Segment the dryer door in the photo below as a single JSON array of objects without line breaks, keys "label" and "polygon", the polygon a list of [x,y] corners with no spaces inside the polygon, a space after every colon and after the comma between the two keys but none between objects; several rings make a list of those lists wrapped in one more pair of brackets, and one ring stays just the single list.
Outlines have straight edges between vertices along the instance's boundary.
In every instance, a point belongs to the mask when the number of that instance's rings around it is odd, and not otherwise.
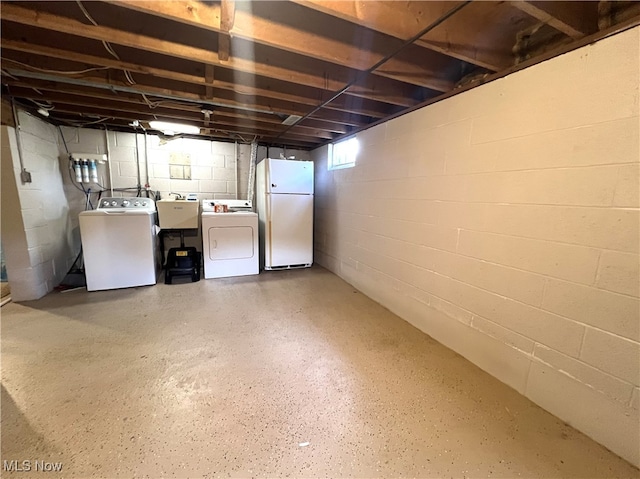
[{"label": "dryer door", "polygon": [[254,229],[249,226],[228,226],[226,227],[212,227],[208,229],[209,252],[209,259],[214,261],[252,258],[256,253],[254,250]]}]

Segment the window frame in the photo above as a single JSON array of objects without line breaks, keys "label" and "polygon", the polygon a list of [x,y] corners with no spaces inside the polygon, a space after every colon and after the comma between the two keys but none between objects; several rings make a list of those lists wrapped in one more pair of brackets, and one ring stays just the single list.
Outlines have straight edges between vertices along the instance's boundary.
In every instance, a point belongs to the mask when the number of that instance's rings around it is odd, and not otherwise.
[{"label": "window frame", "polygon": [[[328,145],[328,159],[327,163],[328,171],[354,167],[356,164],[357,156],[359,148],[357,137],[352,137]],[[348,161],[335,164],[336,154],[336,149],[340,144],[346,151],[338,153],[345,157]]]}]

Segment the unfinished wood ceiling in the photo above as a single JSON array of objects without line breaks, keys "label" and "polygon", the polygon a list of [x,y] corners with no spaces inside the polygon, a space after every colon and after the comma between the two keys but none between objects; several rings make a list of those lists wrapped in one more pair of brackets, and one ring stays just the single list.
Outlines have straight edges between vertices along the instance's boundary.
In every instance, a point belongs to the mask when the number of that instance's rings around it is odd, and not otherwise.
[{"label": "unfinished wood ceiling", "polygon": [[254,140],[267,145],[309,149],[349,134],[364,127],[509,72],[521,65],[532,63],[638,23],[640,13],[639,2],[541,1],[482,2],[352,1],[300,0],[288,1],[115,1],[1,2],[3,99],[13,99],[19,106],[48,113],[51,123],[127,130],[136,119],[144,129],[152,119],[192,124],[208,138]]}]

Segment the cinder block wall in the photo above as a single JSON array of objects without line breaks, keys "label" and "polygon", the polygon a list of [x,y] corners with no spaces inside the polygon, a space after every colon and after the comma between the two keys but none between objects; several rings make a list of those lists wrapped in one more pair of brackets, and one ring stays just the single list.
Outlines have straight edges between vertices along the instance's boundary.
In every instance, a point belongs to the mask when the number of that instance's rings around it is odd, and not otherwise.
[{"label": "cinder block wall", "polygon": [[74,244],[78,239],[74,235],[58,157],[57,134],[55,127],[27,113],[18,111],[24,167],[31,173],[32,182],[23,184],[20,177],[21,170],[18,153],[16,130],[11,127],[2,126],[2,242],[6,255],[7,271],[14,301],[34,300],[41,297],[58,285],[66,275],[77,254]]},{"label": "cinder block wall", "polygon": [[[139,156],[141,181],[142,185],[146,182],[145,151],[146,147],[149,166],[149,180],[150,188],[160,192],[162,197],[166,199],[170,192],[184,194],[197,193],[199,199],[225,199],[246,198],[247,193],[251,148],[249,144],[182,138],[164,141],[154,134],[148,134],[146,140],[144,134],[136,134],[123,132],[108,132],[113,182],[113,188],[135,188],[137,184],[137,160]],[[101,130],[82,128],[61,127],[70,152],[107,154],[105,132]],[[191,180],[179,179],[172,179],[170,172],[170,159],[172,154],[189,155],[191,164]],[[106,166],[102,164],[99,168],[100,184],[109,188],[109,174]],[[296,150],[286,150],[287,155],[294,155],[298,158],[309,159],[309,152]],[[266,156],[266,148],[258,147],[257,162]],[[283,150],[270,148],[270,153],[278,156]],[[118,192],[116,196],[135,194],[135,190],[130,192]],[[60,145],[61,156],[66,155],[62,141]],[[89,185],[96,191],[96,185]]]},{"label": "cinder block wall", "polygon": [[[146,181],[145,152],[146,147],[149,167],[149,183],[152,190],[160,191],[162,197],[167,198],[170,192],[184,194],[197,193],[200,199],[213,198],[234,198],[241,193],[241,186],[246,190],[246,178],[239,176],[236,184],[236,153],[248,162],[250,149],[250,145],[238,144],[238,152],[234,143],[217,142],[185,138],[163,141],[156,135],[148,134],[146,140],[143,134],[136,135],[132,133],[108,131],[113,184],[114,188],[135,188],[138,182],[137,173],[137,161],[139,157],[141,181],[143,187]],[[62,131],[70,152],[107,154],[105,133],[103,130],[63,127]],[[170,173],[170,158],[172,154],[189,155],[191,171],[191,179],[172,179]],[[109,174],[106,166],[102,165],[98,170],[102,186],[109,187]],[[135,195],[136,191],[120,192],[115,196]],[[64,153],[63,145],[60,153]]]},{"label": "cinder block wall", "polygon": [[316,260],[389,309],[636,465],[640,465],[639,391],[640,377],[639,178],[639,140],[640,28],[635,28],[359,133],[360,150],[355,168],[327,171],[326,147],[311,153],[316,163]]},{"label": "cinder block wall", "polygon": [[[32,174],[33,183],[21,184],[15,129],[2,126],[2,239],[7,258],[7,268],[14,301],[38,299],[51,290],[61,282],[80,249],[80,239],[78,215],[86,207],[86,197],[81,188],[90,189],[93,206],[97,206],[97,193],[103,188],[111,188],[107,164],[98,165],[99,184],[92,183],[76,184],[65,147],[72,153],[106,154],[108,136],[111,174],[114,188],[126,188],[130,191],[115,191],[113,196],[135,196],[138,183],[138,157],[142,186],[146,183],[145,149],[148,161],[150,190],[159,191],[163,198],[167,198],[170,192],[184,194],[197,193],[199,199],[224,199],[247,198],[251,146],[246,144],[182,138],[162,142],[159,136],[128,133],[85,128],[63,127],[59,130],[48,122],[21,111],[19,115],[21,126],[21,136],[25,165]],[[190,155],[191,179],[172,179],[170,173],[170,158],[172,154]],[[186,244],[201,248],[200,233],[187,234]],[[286,150],[287,155],[310,158],[307,151]],[[167,248],[179,245],[178,237],[165,239]],[[258,162],[266,153],[266,148],[258,150]],[[107,189],[102,195],[111,195]]]},{"label": "cinder block wall", "polygon": [[[138,161],[142,186],[146,183],[145,148],[149,167],[149,184],[151,190],[160,192],[162,198],[167,199],[170,193],[179,193],[185,196],[190,193],[197,193],[199,199],[238,199],[247,198],[251,149],[251,144],[234,143],[184,138],[164,140],[153,134],[144,135],[124,132],[105,131],[97,129],[61,127],[68,150],[73,153],[107,153],[106,140],[108,135],[111,173],[115,189],[125,188],[129,191],[114,191],[114,196],[135,196],[138,182]],[[85,195],[74,186],[66,174],[65,182],[70,198],[73,228],[78,228],[78,214],[85,209]],[[171,155],[189,155],[191,179],[171,179]],[[199,232],[185,232],[185,244],[201,249],[202,241]],[[98,165],[99,184],[106,188],[110,187],[108,165]],[[64,144],[61,140],[59,146],[63,168],[70,168]],[[180,245],[179,236],[166,236],[165,241],[166,249]],[[287,150],[287,154],[308,157],[308,152]],[[266,154],[266,148],[258,147],[257,158],[259,162]],[[84,184],[85,189],[91,188],[94,193],[101,189],[97,184]],[[102,196],[109,196],[111,191],[104,191]],[[92,195],[96,207],[97,195]],[[277,155],[283,150],[276,150]]]}]

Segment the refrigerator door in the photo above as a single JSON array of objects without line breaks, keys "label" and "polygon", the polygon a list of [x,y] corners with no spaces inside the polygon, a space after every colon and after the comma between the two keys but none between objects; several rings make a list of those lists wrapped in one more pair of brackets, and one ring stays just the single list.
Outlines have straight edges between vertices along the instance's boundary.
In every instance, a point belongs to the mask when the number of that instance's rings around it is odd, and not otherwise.
[{"label": "refrigerator door", "polygon": [[314,189],[313,166],[313,162],[309,161],[283,160],[275,159],[266,159],[266,193],[293,194],[313,194]]},{"label": "refrigerator door", "polygon": [[313,195],[304,195],[287,194],[283,195],[267,195],[268,213],[268,220],[265,257],[265,269],[296,266],[310,266],[313,261]]}]

